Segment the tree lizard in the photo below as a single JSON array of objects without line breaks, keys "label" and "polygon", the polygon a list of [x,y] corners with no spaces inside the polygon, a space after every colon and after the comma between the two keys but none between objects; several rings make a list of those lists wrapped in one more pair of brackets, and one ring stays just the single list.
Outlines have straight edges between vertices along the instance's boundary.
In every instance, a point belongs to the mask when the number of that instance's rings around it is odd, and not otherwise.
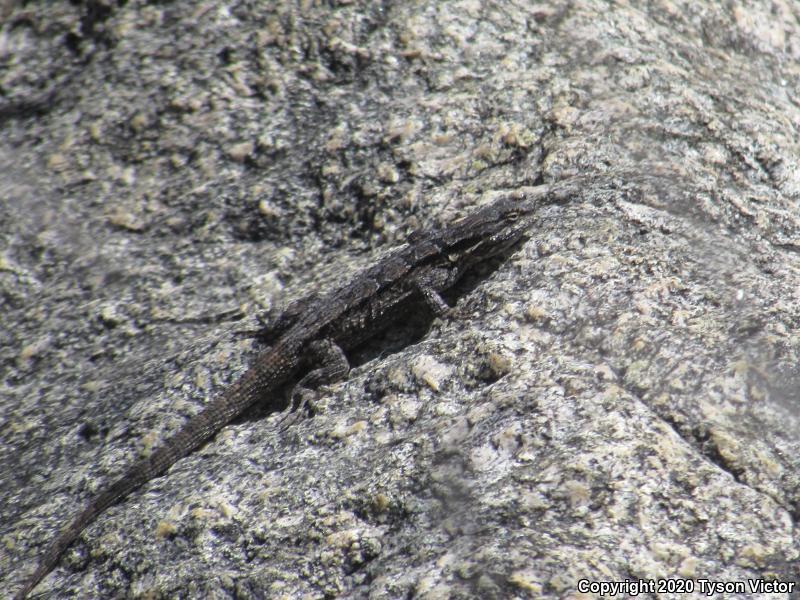
[{"label": "tree lizard", "polygon": [[498,199],[446,227],[412,233],[405,245],[354,277],[350,283],[327,295],[310,297],[290,305],[272,329],[259,332],[261,339],[274,338],[274,344],[259,355],[241,377],[147,456],[134,463],[124,474],[96,495],[63,527],[46,547],[35,570],[24,582],[14,599],[23,600],[56,565],[62,554],[89,524],[109,507],[152,479],[162,474],[177,461],[205,444],[223,427],[249,407],[299,374],[304,373],[293,393],[347,376],[349,367],[343,351],[353,349],[387,327],[397,318],[422,303],[439,316],[449,308],[439,294],[455,284],[467,270],[486,259],[504,253],[521,239],[530,226],[535,209],[544,202],[560,202],[568,199],[576,190],[574,177],[555,184],[527,188],[519,193],[500,195]]}]

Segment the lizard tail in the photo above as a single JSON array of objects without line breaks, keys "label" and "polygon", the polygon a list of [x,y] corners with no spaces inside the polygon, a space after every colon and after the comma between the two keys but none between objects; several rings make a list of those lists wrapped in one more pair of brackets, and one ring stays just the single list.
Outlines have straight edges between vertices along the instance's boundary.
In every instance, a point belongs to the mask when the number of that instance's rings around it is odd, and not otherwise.
[{"label": "lizard tail", "polygon": [[130,472],[126,478],[120,479],[92,499],[81,512],[74,517],[59,533],[47,547],[40,560],[35,571],[28,577],[20,591],[14,596],[14,600],[24,600],[28,595],[38,584],[56,565],[61,555],[75,540],[89,523],[97,516],[117,501],[144,483],[147,479],[142,477],[146,472],[145,464],[150,461],[145,460],[140,463],[135,470]]},{"label": "lizard tail", "polygon": [[[232,388],[236,393],[220,396],[203,411],[190,420],[171,438],[158,448],[148,457],[137,462],[120,478],[92,499],[58,534],[46,548],[35,570],[25,581],[20,591],[14,596],[14,600],[23,600],[55,566],[62,554],[94,519],[112,505],[148,481],[164,472],[178,460],[207,441],[227,422],[257,398],[258,385],[263,384],[258,377],[264,377],[257,369],[251,368]],[[273,353],[267,353],[265,360],[269,361]]]}]

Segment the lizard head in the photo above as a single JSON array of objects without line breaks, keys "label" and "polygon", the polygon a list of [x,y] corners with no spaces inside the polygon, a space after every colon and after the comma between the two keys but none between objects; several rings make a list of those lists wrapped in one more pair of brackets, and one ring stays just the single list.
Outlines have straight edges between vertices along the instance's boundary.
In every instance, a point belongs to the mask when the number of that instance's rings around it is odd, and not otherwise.
[{"label": "lizard head", "polygon": [[578,187],[574,179],[568,179],[557,183],[525,188],[499,196],[488,204],[453,224],[448,230],[445,241],[454,253],[465,252],[470,255],[470,262],[476,262],[505,252],[522,239],[533,223],[536,210],[544,204],[562,203],[574,196]]}]

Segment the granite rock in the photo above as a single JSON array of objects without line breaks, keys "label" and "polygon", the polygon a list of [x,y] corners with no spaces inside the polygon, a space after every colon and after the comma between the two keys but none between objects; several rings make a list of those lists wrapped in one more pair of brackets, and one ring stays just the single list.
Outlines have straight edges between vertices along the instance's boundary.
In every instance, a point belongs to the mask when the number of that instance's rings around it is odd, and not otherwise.
[{"label": "granite rock", "polygon": [[[453,316],[434,321],[421,338],[363,356],[348,380],[319,390],[315,415],[280,433],[275,414],[259,409],[225,428],[211,443],[100,516],[37,589],[58,598],[591,598],[578,582],[651,581],[669,591],[761,579],[800,583],[797,526],[800,509],[800,335],[800,151],[800,7],[789,1],[603,2],[364,1],[90,2],[0,2],[0,511],[0,588],[12,591],[32,568],[45,541],[96,491],[240,374],[259,346],[236,333],[309,292],[331,289],[417,228],[450,221],[493,195],[582,173],[598,179],[568,205],[544,207],[526,244],[459,298]],[[730,588],[728,597],[777,597],[772,594]]]}]

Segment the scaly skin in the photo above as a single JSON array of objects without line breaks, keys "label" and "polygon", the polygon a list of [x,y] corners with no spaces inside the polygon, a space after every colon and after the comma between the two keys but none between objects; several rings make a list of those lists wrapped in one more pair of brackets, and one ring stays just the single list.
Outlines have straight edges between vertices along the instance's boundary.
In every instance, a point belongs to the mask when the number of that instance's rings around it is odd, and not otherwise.
[{"label": "scaly skin", "polygon": [[[348,349],[360,344],[388,325],[414,302],[424,301],[437,313],[444,304],[438,293],[452,286],[472,265],[506,250],[524,235],[534,211],[543,199],[556,202],[565,200],[575,192],[575,179],[553,185],[529,189],[522,199],[503,197],[445,228],[412,234],[407,245],[359,274],[349,284],[326,296],[308,301],[302,310],[289,310],[290,316],[281,323],[282,334],[273,346],[261,354],[241,377],[146,458],[139,460],[118,479],[89,501],[84,508],[67,523],[45,549],[35,570],[13,598],[23,600],[56,565],[62,554],[76,539],[85,528],[110,506],[171,467],[176,462],[205,444],[223,427],[249,407],[277,389],[300,371],[315,352],[308,346],[323,341]],[[311,381],[314,374],[325,372],[324,365],[305,376]]]}]

